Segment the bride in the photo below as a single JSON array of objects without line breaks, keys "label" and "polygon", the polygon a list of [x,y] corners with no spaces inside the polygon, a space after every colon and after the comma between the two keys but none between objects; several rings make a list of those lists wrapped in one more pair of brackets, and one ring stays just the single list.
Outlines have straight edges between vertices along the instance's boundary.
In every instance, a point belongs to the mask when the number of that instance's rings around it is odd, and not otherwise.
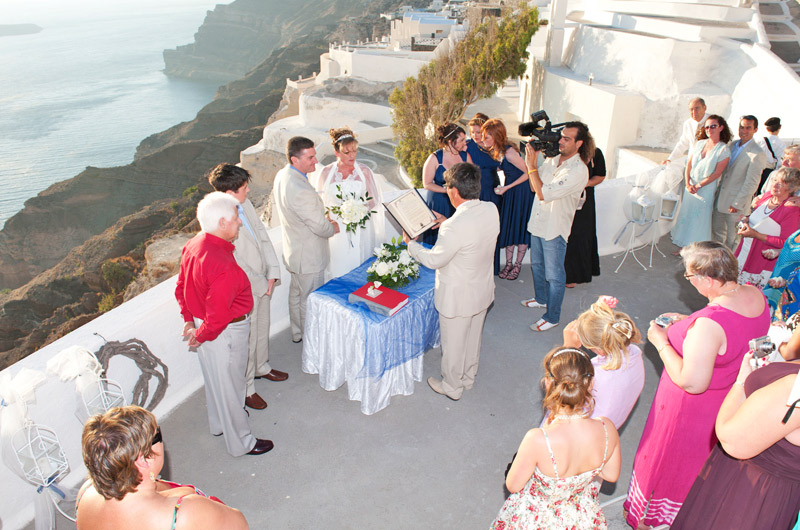
[{"label": "bride", "polygon": [[[336,197],[340,189],[342,193],[353,193],[357,197],[363,196],[366,191],[370,198],[368,205],[371,210],[378,211],[381,207],[381,201],[375,179],[369,167],[355,161],[359,144],[350,128],[329,129],[337,161],[324,167],[321,172],[318,182],[318,189],[326,207],[339,205],[342,201]],[[355,233],[347,232],[341,224],[342,230],[329,239],[330,263],[326,280],[346,274],[372,256],[376,243],[377,213],[372,213],[364,228],[357,228]]]}]

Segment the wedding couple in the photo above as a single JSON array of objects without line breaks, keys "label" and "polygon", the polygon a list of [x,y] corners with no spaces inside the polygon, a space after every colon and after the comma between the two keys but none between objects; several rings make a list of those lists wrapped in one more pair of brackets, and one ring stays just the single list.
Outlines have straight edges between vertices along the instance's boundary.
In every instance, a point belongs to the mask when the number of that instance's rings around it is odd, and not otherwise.
[{"label": "wedding couple", "polygon": [[[358,143],[351,129],[342,128],[329,130],[337,161],[323,168],[319,176],[317,190],[309,181],[309,175],[315,171],[317,162],[313,140],[302,137],[294,137],[289,140],[286,153],[289,164],[277,173],[273,188],[274,200],[282,228],[284,262],[291,275],[289,299],[290,317],[293,342],[301,342],[304,326],[306,300],[309,294],[330,279],[346,274],[372,256],[377,241],[376,230],[381,215],[372,213],[367,220],[348,230],[348,224],[363,218],[366,212],[381,210],[380,194],[371,171],[368,167],[355,161]],[[361,199],[368,196],[369,200],[363,205]],[[326,207],[333,210],[326,214]],[[348,196],[356,199],[348,201]]]}]

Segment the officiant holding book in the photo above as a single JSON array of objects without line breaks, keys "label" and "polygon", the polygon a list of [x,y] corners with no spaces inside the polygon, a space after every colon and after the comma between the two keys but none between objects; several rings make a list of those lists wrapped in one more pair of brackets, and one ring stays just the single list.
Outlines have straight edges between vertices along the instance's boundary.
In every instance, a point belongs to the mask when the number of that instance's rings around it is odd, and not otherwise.
[{"label": "officiant holding book", "polygon": [[455,400],[460,399],[464,391],[472,388],[477,374],[483,326],[487,311],[494,298],[493,256],[499,229],[498,209],[491,203],[479,201],[480,191],[480,169],[471,163],[456,163],[444,173],[446,194],[456,211],[448,220],[437,214],[441,221],[437,243],[429,250],[403,233],[404,242],[408,243],[409,254],[424,266],[436,270],[434,301],[439,314],[443,358],[441,366],[442,379],[428,377],[428,384],[436,392]]}]

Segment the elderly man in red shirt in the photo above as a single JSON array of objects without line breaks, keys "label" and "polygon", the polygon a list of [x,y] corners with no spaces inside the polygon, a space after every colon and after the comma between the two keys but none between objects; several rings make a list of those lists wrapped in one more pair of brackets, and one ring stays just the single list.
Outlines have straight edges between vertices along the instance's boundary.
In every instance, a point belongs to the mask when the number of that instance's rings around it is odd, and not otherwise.
[{"label": "elderly man in red shirt", "polygon": [[224,435],[228,452],[233,456],[264,454],[273,448],[273,441],[254,438],[252,434],[244,404],[246,390],[245,373],[247,365],[250,322],[249,313],[254,305],[249,280],[234,258],[234,242],[242,224],[238,216],[236,198],[221,192],[214,192],[205,196],[197,206],[197,217],[202,231],[187,243],[183,250],[180,270],[175,293],[185,323],[183,331],[190,347],[199,349],[199,358],[204,378],[210,431],[215,436]]}]

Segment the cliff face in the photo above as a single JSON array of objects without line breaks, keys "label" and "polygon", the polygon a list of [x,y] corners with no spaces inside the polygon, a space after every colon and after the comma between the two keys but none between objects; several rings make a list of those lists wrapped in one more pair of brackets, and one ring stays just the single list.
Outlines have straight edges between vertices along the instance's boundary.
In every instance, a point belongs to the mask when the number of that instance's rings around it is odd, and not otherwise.
[{"label": "cliff face", "polygon": [[[213,11],[209,11],[203,24],[196,34],[194,42],[174,49],[164,51],[165,71],[168,75],[187,78],[226,82],[239,78],[261,63],[273,50],[290,41],[298,41],[300,36],[305,37],[315,33],[329,35],[338,30],[339,25],[349,17],[358,17],[364,14],[368,4],[388,5],[393,2],[366,2],[362,0],[295,0],[288,2],[284,0],[236,0],[228,5],[217,5]],[[364,38],[363,33],[349,33]],[[369,7],[373,12],[378,6],[374,5]],[[313,60],[318,64],[318,57]]]},{"label": "cliff face", "polygon": [[[123,295],[111,289],[101,269],[104,263],[120,258],[142,263],[145,248],[154,237],[167,236],[181,230],[196,233],[193,221],[195,204],[207,189],[204,173],[219,162],[238,162],[240,151],[260,141],[264,125],[280,103],[287,77],[308,76],[319,67],[319,59],[340,23],[346,23],[347,31],[362,31],[358,38],[371,36],[370,20],[381,25],[377,14],[400,2],[360,0],[318,0],[315,4],[304,0],[279,7],[296,13],[295,21],[282,23],[280,31],[296,28],[271,54],[263,52],[266,60],[241,79],[221,88],[214,101],[201,110],[196,118],[145,139],[138,148],[134,162],[126,166],[103,169],[90,167],[74,178],[54,185],[28,202],[22,211],[7,221],[0,235],[0,370],[98,315],[98,304],[108,307],[107,298],[119,303]],[[236,6],[271,6],[278,11],[276,1],[235,0]],[[355,12],[362,16],[354,21],[346,18]],[[315,28],[301,34],[302,28]]]}]

